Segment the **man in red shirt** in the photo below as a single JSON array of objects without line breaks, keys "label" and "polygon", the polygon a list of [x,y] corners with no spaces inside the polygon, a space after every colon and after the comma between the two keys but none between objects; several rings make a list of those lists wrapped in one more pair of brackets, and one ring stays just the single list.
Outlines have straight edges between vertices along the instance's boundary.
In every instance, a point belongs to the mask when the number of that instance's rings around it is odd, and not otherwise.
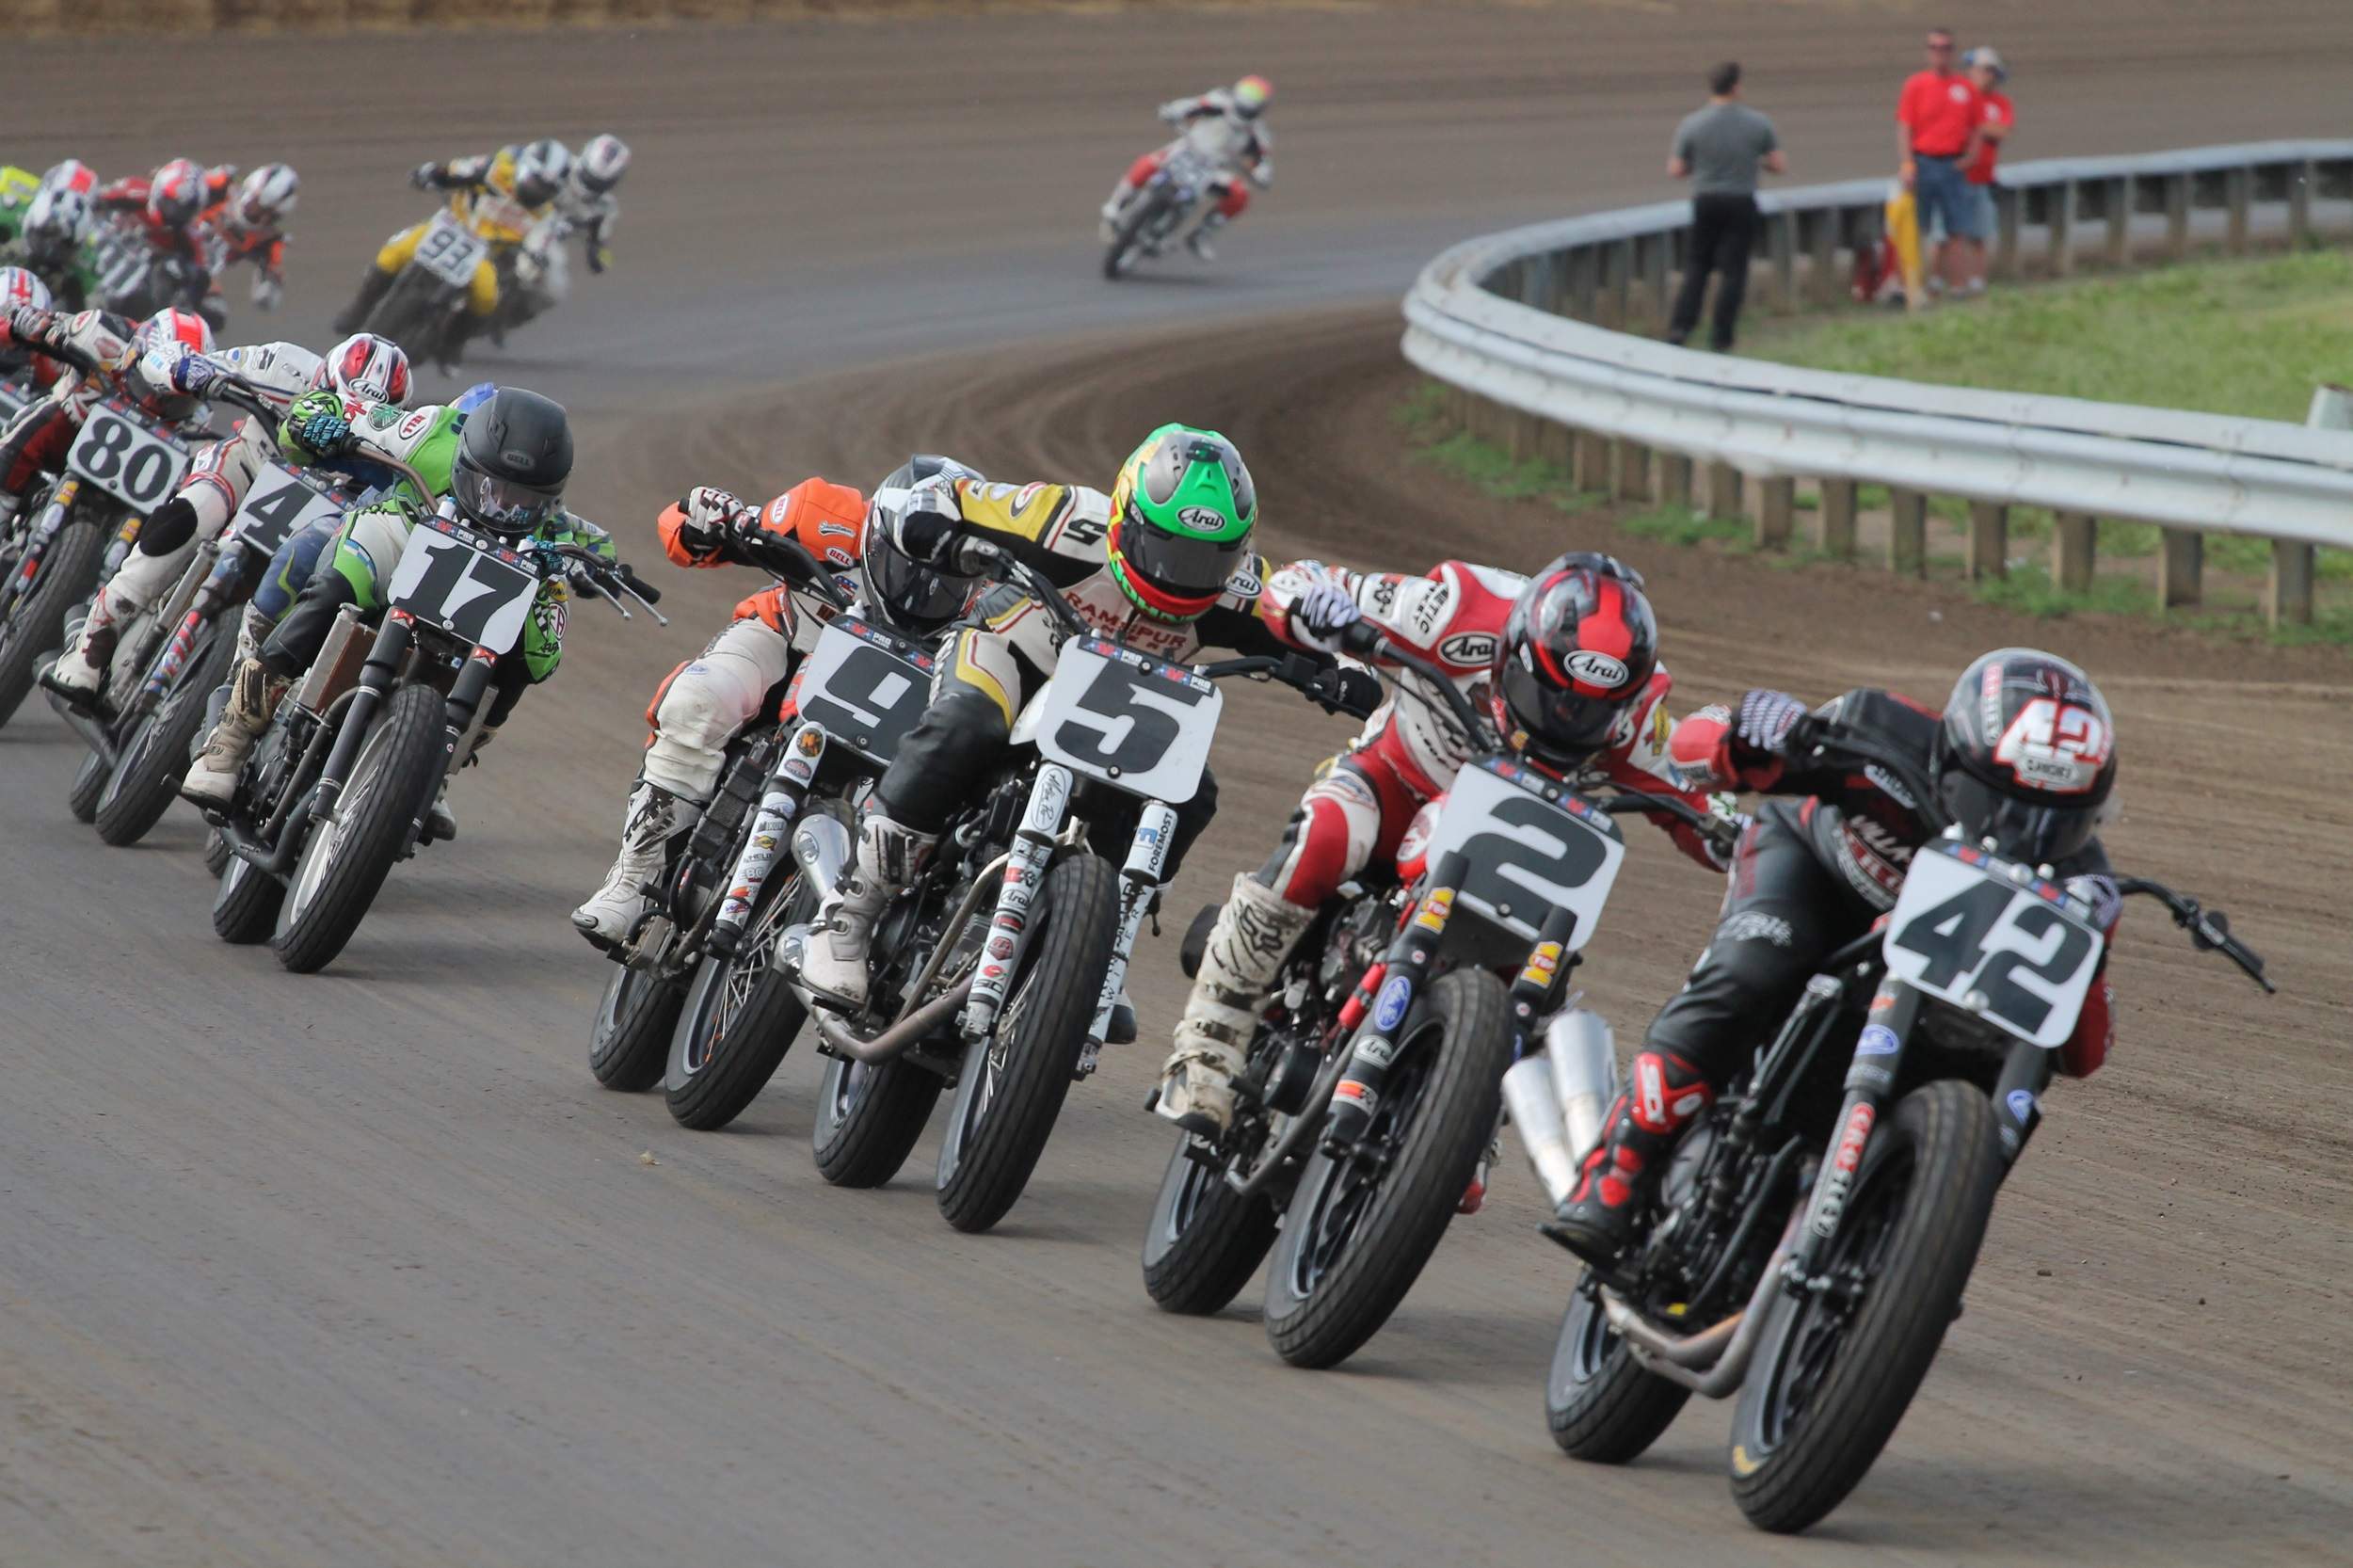
[{"label": "man in red shirt", "polygon": [[[1926,36],[1928,68],[1913,74],[1902,87],[1897,112],[1899,178],[1915,195],[1923,231],[1940,220],[1949,240],[1981,240],[1974,200],[1963,173],[1977,153],[1982,109],[1977,87],[1954,70],[1954,37],[1948,29],[1936,28]],[[1936,267],[1948,288],[1960,289],[1967,277],[1964,247],[1947,243],[1939,252]]]},{"label": "man in red shirt", "polygon": [[1966,167],[1965,179],[1978,216],[1978,236],[1965,243],[1967,293],[1975,295],[1984,292],[1987,268],[1987,238],[1992,233],[1995,218],[1992,191],[2002,145],[2015,124],[2011,100],[2000,89],[2008,72],[1997,52],[1989,44],[1970,50],[1962,56],[1963,67],[1977,93],[1981,107],[1977,134],[1977,152]]}]

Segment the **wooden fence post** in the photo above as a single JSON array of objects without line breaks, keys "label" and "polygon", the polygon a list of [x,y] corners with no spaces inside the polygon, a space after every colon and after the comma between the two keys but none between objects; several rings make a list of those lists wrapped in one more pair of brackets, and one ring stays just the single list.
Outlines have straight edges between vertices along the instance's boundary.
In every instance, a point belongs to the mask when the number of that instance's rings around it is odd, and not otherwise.
[{"label": "wooden fence post", "polygon": [[1742,508],[1742,476],[1737,469],[1727,463],[1717,462],[1708,464],[1705,514],[1713,520],[1725,520],[1739,516]]},{"label": "wooden fence post", "polygon": [[1854,480],[1827,479],[1820,485],[1820,547],[1826,554],[1838,559],[1850,559],[1855,553],[1859,487]]},{"label": "wooden fence post", "polygon": [[2007,279],[2017,275],[2019,268],[2021,215],[2023,197],[2020,189],[1997,184],[1993,187],[1996,213],[1996,240],[1990,271],[1994,277]]},{"label": "wooden fence post", "polygon": [[2049,237],[2049,267],[2054,276],[2064,277],[2073,272],[2073,222],[2076,187],[2073,181],[2062,181],[2050,187],[2046,214]]},{"label": "wooden fence post", "polygon": [[1658,461],[1658,500],[1661,505],[1689,510],[1691,506],[1693,488],[1693,463],[1691,458],[1685,455],[1661,453]]},{"label": "wooden fence post", "polygon": [[2128,264],[2130,258],[2130,224],[2132,214],[2133,183],[2128,175],[2106,180],[2105,195],[2107,221],[2105,259],[2110,267],[2121,268]]},{"label": "wooden fence post", "polygon": [[2292,167],[2289,171],[2288,206],[2288,237],[2292,248],[2299,247],[2309,238],[2311,232],[2311,204],[2312,187],[2316,172],[2311,160],[2307,159]]},{"label": "wooden fence post", "polygon": [[2057,514],[2053,537],[2052,580],[2062,592],[2080,594],[2089,591],[2096,565],[2096,520],[2089,514],[2063,512]]},{"label": "wooden fence post", "polygon": [[1603,494],[1609,488],[1609,443],[1607,438],[1590,430],[1578,429],[1576,433],[1573,449],[1572,482],[1578,491]]},{"label": "wooden fence post", "polygon": [[1967,561],[1968,575],[1972,581],[2004,578],[2007,573],[2008,505],[1994,503],[1972,502],[1969,508]]},{"label": "wooden fence post", "polygon": [[1613,492],[1618,500],[1643,501],[1648,499],[1650,487],[1650,449],[1646,446],[1631,440],[1620,439],[1613,441],[1614,458]]},{"label": "wooden fence post", "polygon": [[2195,531],[2168,527],[2163,530],[2158,581],[2160,604],[2166,607],[2198,604],[2201,600],[2202,536]]},{"label": "wooden fence post", "polygon": [[2273,539],[2266,605],[2267,621],[2274,630],[2284,625],[2310,625],[2313,619],[2315,568],[2315,547],[2309,543],[2284,539]]},{"label": "wooden fence post", "polygon": [[1791,477],[1776,476],[1764,479],[1758,485],[1758,504],[1754,523],[1754,544],[1761,550],[1786,550],[1793,533],[1794,518],[1795,480]]},{"label": "wooden fence post", "polygon": [[1897,573],[1916,576],[1925,576],[1927,555],[1926,536],[1926,495],[1920,491],[1902,488],[1890,488],[1892,520],[1887,552],[1889,568]]},{"label": "wooden fence post", "polygon": [[2178,259],[2186,253],[2188,247],[2192,175],[2185,173],[2172,173],[2162,176],[2167,230],[2166,247],[2169,257]]},{"label": "wooden fence post", "polygon": [[2250,168],[2241,167],[2226,170],[2224,179],[2227,217],[2227,250],[2233,254],[2242,254],[2248,247],[2253,180]]}]

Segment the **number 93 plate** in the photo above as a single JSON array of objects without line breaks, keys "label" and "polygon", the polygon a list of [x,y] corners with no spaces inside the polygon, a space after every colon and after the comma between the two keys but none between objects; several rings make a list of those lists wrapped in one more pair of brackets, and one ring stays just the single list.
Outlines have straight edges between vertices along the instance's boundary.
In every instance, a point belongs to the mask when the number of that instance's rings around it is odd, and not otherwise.
[{"label": "number 93 plate", "polygon": [[1102,639],[1072,636],[1063,644],[1052,680],[1038,699],[1034,726],[1026,712],[1015,739],[1033,739],[1043,756],[1144,797],[1176,806],[1192,799],[1197,791],[1222,708],[1222,696],[1211,682],[1184,665],[1162,662]]},{"label": "number 93 plate", "polygon": [[2073,1035],[2105,939],[2057,885],[2028,874],[2025,868],[1968,845],[1936,840],[1916,852],[1888,928],[1882,950],[1890,975],[2040,1047],[2056,1049]]}]

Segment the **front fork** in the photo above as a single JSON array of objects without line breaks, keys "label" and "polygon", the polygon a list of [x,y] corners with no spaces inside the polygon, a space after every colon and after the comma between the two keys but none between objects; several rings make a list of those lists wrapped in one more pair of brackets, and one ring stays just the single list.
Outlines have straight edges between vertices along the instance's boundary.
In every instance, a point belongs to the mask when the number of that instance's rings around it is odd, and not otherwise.
[{"label": "front fork", "polygon": [[81,481],[69,477],[56,485],[40,516],[26,533],[24,548],[0,594],[0,619],[11,613],[17,601],[30,594],[47,548],[71,517]]},{"label": "front fork", "polygon": [[[1042,761],[1032,783],[1021,823],[1016,833],[976,976],[958,1022],[959,1031],[968,1041],[984,1038],[993,1027],[1017,968],[1029,927],[1029,912],[1044,876],[1071,800],[1073,776],[1067,767]],[[941,933],[941,941],[953,941],[956,932]]]},{"label": "front fork", "polygon": [[749,834],[730,872],[726,893],[705,947],[712,956],[728,957],[735,952],[767,880],[777,860],[790,825],[799,814],[825,748],[826,739],[823,727],[813,722],[802,722],[771,771]]},{"label": "front fork", "polygon": [[1173,807],[1155,800],[1144,805],[1121,873],[1120,915],[1112,956],[1088,1035],[1075,1076],[1083,1079],[1094,1071],[1101,1047],[1109,1035],[1111,1019],[1122,990],[1134,946],[1160,883],[1177,817]]},{"label": "front fork", "polygon": [[1340,1026],[1352,1030],[1347,1065],[1334,1088],[1326,1113],[1321,1144],[1327,1152],[1343,1152],[1360,1142],[1370,1123],[1398,1048],[1398,1037],[1417,996],[1426,988],[1467,863],[1460,852],[1448,852],[1433,868],[1415,908],[1401,925],[1383,959],[1367,972],[1340,1014]]}]

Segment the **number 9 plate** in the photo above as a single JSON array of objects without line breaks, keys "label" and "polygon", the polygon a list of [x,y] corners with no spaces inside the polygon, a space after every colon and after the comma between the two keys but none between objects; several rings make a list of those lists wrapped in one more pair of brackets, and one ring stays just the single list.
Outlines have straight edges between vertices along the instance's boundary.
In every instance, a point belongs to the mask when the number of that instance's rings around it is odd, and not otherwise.
[{"label": "number 9 plate", "polygon": [[2105,937],[2069,904],[2061,888],[2039,878],[2012,876],[2025,868],[1965,845],[1938,840],[1916,851],[1882,947],[1889,974],[2040,1047],[2056,1048],[2071,1038],[2105,945]]},{"label": "number 9 plate", "polygon": [[1148,799],[1180,806],[1196,793],[1222,708],[1222,696],[1211,683],[1186,666],[1156,660],[1102,639],[1073,636],[1063,644],[1052,680],[1037,699],[1033,726],[1026,712],[1015,740],[1034,739],[1042,756]]}]

